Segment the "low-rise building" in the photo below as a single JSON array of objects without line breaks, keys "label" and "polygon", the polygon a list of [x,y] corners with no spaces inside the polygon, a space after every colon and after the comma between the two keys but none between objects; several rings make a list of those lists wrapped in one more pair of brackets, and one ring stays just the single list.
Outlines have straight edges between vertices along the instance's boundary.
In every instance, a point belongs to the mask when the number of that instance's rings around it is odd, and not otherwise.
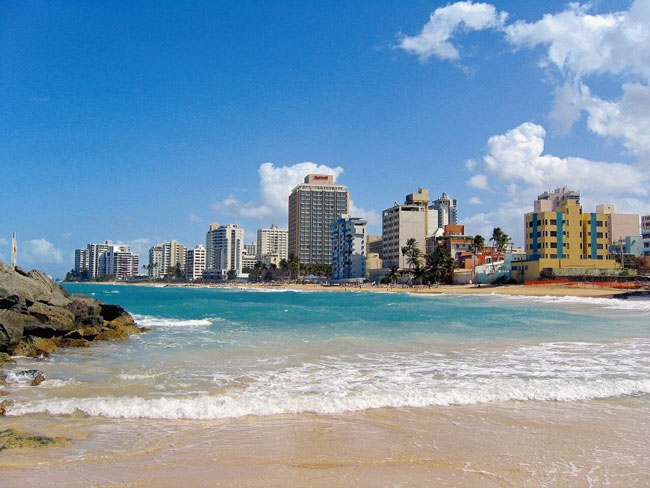
[{"label": "low-rise building", "polygon": [[465,253],[469,253],[473,245],[473,236],[467,235],[465,233],[464,225],[445,225],[443,234],[439,237],[432,236],[427,239],[426,248],[427,253],[432,253],[438,245],[444,247],[450,252],[450,254],[457,262]]}]

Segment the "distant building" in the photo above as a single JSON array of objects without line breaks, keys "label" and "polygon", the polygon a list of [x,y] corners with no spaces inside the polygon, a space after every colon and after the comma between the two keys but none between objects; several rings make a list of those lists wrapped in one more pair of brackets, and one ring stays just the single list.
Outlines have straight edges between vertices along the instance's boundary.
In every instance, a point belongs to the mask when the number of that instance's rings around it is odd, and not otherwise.
[{"label": "distant building", "polygon": [[383,268],[383,263],[380,257],[379,253],[367,252],[366,263],[366,276],[369,277],[369,272],[372,270],[378,270]]},{"label": "distant building", "polygon": [[615,206],[612,204],[602,204],[596,206],[596,213],[601,214],[605,214],[608,221],[609,235],[608,245],[611,246],[619,244],[623,244],[627,236],[639,236],[640,222],[639,214],[624,214],[615,212]]},{"label": "distant building", "polygon": [[643,252],[643,256],[646,257],[650,256],[650,215],[646,215],[641,217],[642,232]]},{"label": "distant building", "polygon": [[87,245],[88,257],[88,266],[90,278],[95,278],[102,275],[106,274],[104,269],[100,269],[100,264],[102,255],[112,246],[112,241],[108,240],[104,244],[92,243]]},{"label": "distant building", "polygon": [[426,246],[426,252],[429,253],[433,252],[437,246],[441,246],[447,249],[455,260],[459,261],[461,257],[464,253],[469,253],[472,245],[473,245],[473,236],[465,234],[464,225],[456,225],[450,224],[444,226],[444,231],[441,237],[437,237],[433,236],[427,239]]},{"label": "distant building", "polygon": [[402,254],[401,250],[406,244],[407,240],[411,238],[415,239],[418,247],[424,254],[426,243],[425,224],[427,213],[423,207],[417,204],[406,205],[401,205],[396,202],[394,206],[383,211],[382,216],[382,258],[384,267],[389,268],[396,266],[400,268],[407,268],[406,258]]},{"label": "distant building", "polygon": [[302,264],[331,264],[332,252],[331,248],[330,225],[338,216],[349,213],[349,192],[345,186],[334,184],[332,175],[312,174],[305,177],[304,183],[297,185],[292,191],[289,197],[288,222],[288,253],[297,256]]},{"label": "distant building", "polygon": [[332,279],[336,280],[360,278],[365,278],[366,274],[366,221],[362,219],[345,214],[343,214],[331,224],[331,240],[332,256],[331,260],[332,268]]},{"label": "distant building", "polygon": [[[416,205],[421,207],[424,212],[424,216],[425,236],[429,236],[431,231],[432,233],[438,225],[437,218],[438,212],[432,209],[430,213],[429,200],[429,193],[427,189],[423,188],[418,188],[418,192],[406,195],[405,201],[405,205]],[[433,221],[431,221],[431,216],[435,217]]]},{"label": "distant building", "polygon": [[[457,200],[450,197],[449,194],[443,192],[440,198],[433,201],[429,209],[435,212],[433,216],[437,217],[436,218],[437,229],[443,229],[447,225],[456,225],[458,220],[457,215]],[[436,230],[432,228],[427,233],[427,237]]]},{"label": "distant building", "polygon": [[610,246],[610,253],[614,256],[623,256],[623,260],[626,256],[642,257],[644,249],[642,236],[640,234],[635,236],[627,236],[616,243]]},{"label": "distant building", "polygon": [[580,193],[577,191],[570,190],[566,187],[558,188],[551,192],[547,191],[539,195],[534,203],[534,212],[546,212],[557,211],[557,208],[569,200],[573,200],[578,205],[580,205]]},{"label": "distant building", "polygon": [[118,280],[123,280],[137,275],[139,271],[139,255],[131,251],[130,245],[111,245],[99,258],[99,271],[101,276],[111,276]]},{"label": "distant building", "polygon": [[206,269],[206,250],[202,245],[198,245],[193,249],[188,249],[187,253],[185,269],[185,276],[186,280],[193,281],[202,278],[204,270]]},{"label": "distant building", "polygon": [[175,240],[170,241],[152,246],[149,250],[149,258],[148,273],[149,277],[155,279],[164,277],[170,273],[170,269],[179,266],[185,275],[185,269],[187,253],[187,247],[179,243]]},{"label": "distant building", "polygon": [[249,244],[244,244],[244,251],[242,255],[242,269],[253,269],[258,260],[256,250],[256,243]]},{"label": "distant building", "polygon": [[368,254],[372,253],[376,253],[380,259],[382,257],[382,253],[383,243],[381,235],[367,235],[366,242],[366,249]]},{"label": "distant building", "polygon": [[89,257],[90,253],[88,249],[76,249],[75,252],[74,270],[79,273],[88,272],[89,270]]},{"label": "distant building", "polygon": [[288,259],[288,230],[284,229],[279,229],[277,225],[271,225],[270,228],[262,228],[257,230],[256,255],[258,260],[263,262],[263,255],[273,255],[272,260]]},{"label": "distant building", "polygon": [[229,270],[235,270],[237,275],[241,275],[243,266],[242,258],[244,245],[244,231],[236,224],[220,225],[215,222],[211,224],[209,230],[206,234],[206,272],[212,270],[209,276],[214,276],[215,272],[225,276]]}]

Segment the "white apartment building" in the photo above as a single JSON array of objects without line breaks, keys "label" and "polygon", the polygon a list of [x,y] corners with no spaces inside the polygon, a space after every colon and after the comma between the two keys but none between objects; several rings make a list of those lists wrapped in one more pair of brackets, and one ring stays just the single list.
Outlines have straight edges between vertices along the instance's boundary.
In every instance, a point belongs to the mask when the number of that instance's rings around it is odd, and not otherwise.
[{"label": "white apartment building", "polygon": [[93,243],[87,245],[88,257],[88,266],[89,274],[90,278],[95,278],[102,275],[106,274],[104,269],[100,269],[100,265],[101,257],[112,245],[112,241],[108,240],[103,244]]},{"label": "white apartment building", "polygon": [[288,230],[284,229],[279,229],[277,225],[273,224],[270,228],[262,228],[257,230],[256,254],[257,260],[264,262],[263,257],[266,255],[270,255],[277,256],[277,260],[286,259],[288,258]]},{"label": "white apartment building", "polygon": [[152,246],[149,250],[149,260],[148,275],[152,278],[161,278],[167,275],[172,267],[179,265],[184,272],[187,253],[187,247],[179,243],[175,240],[170,241]]},{"label": "white apartment building", "polygon": [[332,279],[339,280],[344,279],[365,278],[366,270],[366,221],[360,218],[352,217],[347,214],[343,214],[331,224],[332,269]]},{"label": "white apartment building", "polygon": [[[443,229],[447,225],[457,225],[457,200],[450,198],[449,194],[443,192],[441,197],[438,199],[433,201],[429,208],[430,211],[437,220],[437,229]],[[436,231],[436,229],[430,227],[427,236]]]},{"label": "white apartment building", "polygon": [[242,255],[242,269],[253,269],[258,260],[257,258],[256,247],[256,243],[249,244],[244,244],[244,252]]},{"label": "white apartment building", "polygon": [[238,276],[242,274],[243,262],[242,258],[244,246],[244,230],[236,224],[220,225],[216,222],[211,224],[209,230],[206,234],[206,270],[210,270],[212,276],[216,270],[223,276],[230,270],[235,270]]},{"label": "white apartment building", "polygon": [[202,245],[198,245],[193,249],[188,249],[187,254],[185,268],[185,276],[186,280],[193,281],[202,278],[204,270],[206,269],[206,250]]},{"label": "white apartment building", "polygon": [[88,249],[76,249],[75,252],[74,271],[80,272],[89,271],[89,257],[90,253]]},{"label": "white apartment building", "polygon": [[164,277],[164,261],[163,254],[164,256],[163,246],[160,244],[153,246],[149,249],[149,254],[148,275],[150,278],[157,279]]},{"label": "white apartment building", "polygon": [[139,267],[139,255],[131,251],[130,245],[111,245],[109,249],[102,254],[99,259],[99,269],[100,275],[106,275],[113,276],[118,280],[122,280],[137,275]]},{"label": "white apartment building", "polygon": [[408,239],[415,238],[417,245],[424,255],[426,243],[425,224],[427,214],[422,205],[400,205],[396,203],[394,206],[383,211],[382,220],[382,253],[383,267],[388,268],[395,266],[402,268],[409,268],[405,257],[401,254],[401,249],[405,246]]}]

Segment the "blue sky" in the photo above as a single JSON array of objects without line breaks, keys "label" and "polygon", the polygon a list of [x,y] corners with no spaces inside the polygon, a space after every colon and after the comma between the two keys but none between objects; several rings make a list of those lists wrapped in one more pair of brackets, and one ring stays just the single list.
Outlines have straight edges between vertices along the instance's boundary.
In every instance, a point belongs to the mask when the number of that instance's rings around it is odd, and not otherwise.
[{"label": "blue sky", "polygon": [[8,260],[11,231],[18,232],[20,265],[41,268],[59,278],[72,267],[73,249],[108,239],[128,243],[143,254],[154,243],[174,238],[190,246],[203,242],[210,221],[240,223],[251,241],[257,228],[275,223],[286,227],[286,192],[304,173],[317,167],[337,174],[337,181],[349,187],[356,214],[368,217],[371,232],[381,233],[380,212],[419,187],[426,187],[434,197],[445,191],[459,200],[460,217],[470,233],[485,233],[498,224],[521,243],[524,211],[528,211],[537,192],[565,184],[582,192],[584,206],[613,201],[621,212],[650,213],[647,180],[650,152],[650,0],[581,3],[545,2],[334,2],[131,2],[125,3],[4,1],[0,6],[0,166],[1,172],[0,259]]}]

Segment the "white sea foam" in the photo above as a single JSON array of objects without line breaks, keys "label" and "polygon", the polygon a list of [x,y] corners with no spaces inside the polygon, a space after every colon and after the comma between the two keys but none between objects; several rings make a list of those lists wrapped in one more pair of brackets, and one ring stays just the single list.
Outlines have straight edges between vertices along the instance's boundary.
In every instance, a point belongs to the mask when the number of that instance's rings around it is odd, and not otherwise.
[{"label": "white sea foam", "polygon": [[133,314],[134,319],[139,325],[149,327],[196,327],[212,325],[213,321],[222,320],[218,318],[206,319],[194,319],[186,320],[145,315]]},{"label": "white sea foam", "polygon": [[269,369],[246,371],[246,381],[241,380],[243,372],[238,367],[230,373],[213,371],[212,382],[227,386],[212,394],[190,394],[201,389],[189,383],[184,386],[185,393],[153,397],[146,396],[36,399],[17,402],[6,411],[8,415],[23,415],[37,413],[64,415],[80,412],[87,415],[126,418],[179,419],[208,419],[310,412],[326,414],[385,407],[421,407],[515,401],[573,401],[650,394],[650,363],[647,352],[650,347],[650,339],[632,339],[618,342],[563,342],[517,347],[504,351],[466,351],[462,353],[373,353],[320,357],[316,360],[289,367],[283,362]]},{"label": "white sea foam", "polygon": [[650,300],[640,299],[626,299],[608,298],[586,297],[564,296],[531,296],[494,294],[493,296],[512,301],[520,301],[555,304],[569,304],[597,306],[609,309],[627,310],[650,311]]}]

